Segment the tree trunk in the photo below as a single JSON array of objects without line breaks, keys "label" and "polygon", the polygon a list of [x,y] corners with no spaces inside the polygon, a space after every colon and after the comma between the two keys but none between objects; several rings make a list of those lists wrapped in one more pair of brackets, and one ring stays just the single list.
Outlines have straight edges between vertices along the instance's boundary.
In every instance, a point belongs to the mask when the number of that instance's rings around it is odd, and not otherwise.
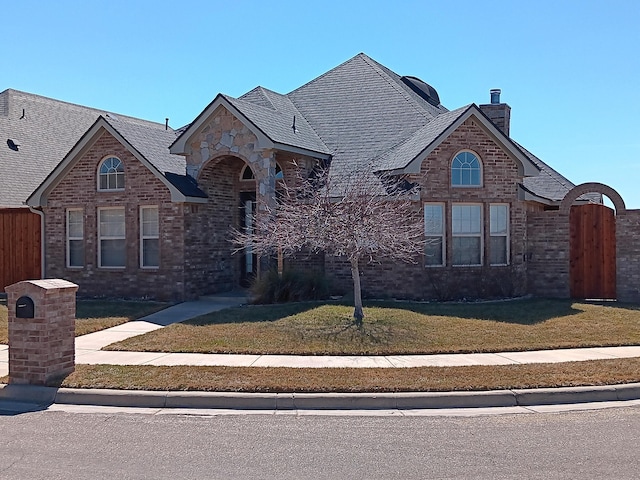
[{"label": "tree trunk", "polygon": [[354,315],[355,323],[358,327],[362,327],[364,315],[362,303],[362,299],[358,260],[351,260],[351,270],[354,288]]}]

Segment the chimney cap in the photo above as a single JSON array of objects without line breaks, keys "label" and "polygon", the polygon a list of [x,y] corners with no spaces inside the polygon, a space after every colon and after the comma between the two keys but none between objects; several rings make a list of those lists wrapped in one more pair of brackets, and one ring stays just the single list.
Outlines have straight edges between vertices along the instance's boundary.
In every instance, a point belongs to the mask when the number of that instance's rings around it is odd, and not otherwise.
[{"label": "chimney cap", "polygon": [[499,104],[500,102],[501,89],[491,89],[490,92],[491,100],[491,104]]}]

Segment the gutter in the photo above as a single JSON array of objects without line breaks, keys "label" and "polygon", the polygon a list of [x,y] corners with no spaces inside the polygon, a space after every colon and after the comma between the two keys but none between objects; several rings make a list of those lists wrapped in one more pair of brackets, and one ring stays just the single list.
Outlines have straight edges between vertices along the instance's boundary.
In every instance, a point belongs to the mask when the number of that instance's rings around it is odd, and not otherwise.
[{"label": "gutter", "polygon": [[35,210],[32,206],[28,206],[29,210],[33,213],[39,215],[41,219],[41,270],[40,279],[45,278],[45,221],[44,212],[41,210]]}]

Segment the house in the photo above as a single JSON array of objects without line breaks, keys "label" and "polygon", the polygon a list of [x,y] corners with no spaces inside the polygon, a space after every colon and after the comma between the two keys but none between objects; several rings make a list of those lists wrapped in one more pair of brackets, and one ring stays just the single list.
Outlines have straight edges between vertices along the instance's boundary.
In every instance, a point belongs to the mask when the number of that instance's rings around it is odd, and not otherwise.
[{"label": "house", "polygon": [[[232,227],[248,227],[253,213],[275,203],[277,184],[293,180],[293,161],[300,165],[330,164],[333,173],[347,175],[369,172],[405,176],[421,188],[416,204],[423,212],[428,243],[423,262],[417,265],[394,264],[384,260],[363,269],[363,284],[370,295],[420,299],[485,298],[531,294],[567,297],[571,295],[640,298],[640,277],[631,270],[640,257],[640,251],[621,248],[615,237],[632,238],[639,215],[625,209],[623,200],[610,188],[596,183],[577,187],[509,137],[510,107],[500,101],[500,91],[491,91],[491,103],[448,110],[441,103],[436,89],[416,77],[399,75],[362,53],[286,95],[258,87],[236,99],[220,93],[188,126],[176,131],[164,125],[103,112],[78,136],[25,203],[44,217],[45,276],[64,278],[80,285],[80,295],[127,296],[182,300],[247,284],[260,263],[251,253],[233,255],[228,233]],[[575,235],[577,204],[586,204],[603,223],[597,259],[588,261],[598,264],[597,289],[590,291],[584,278],[586,251],[585,235]],[[349,289],[350,276],[346,262],[329,257],[314,259],[315,268],[322,268],[338,288]],[[600,204],[602,193],[613,199],[617,211],[612,224],[613,211]]]}]

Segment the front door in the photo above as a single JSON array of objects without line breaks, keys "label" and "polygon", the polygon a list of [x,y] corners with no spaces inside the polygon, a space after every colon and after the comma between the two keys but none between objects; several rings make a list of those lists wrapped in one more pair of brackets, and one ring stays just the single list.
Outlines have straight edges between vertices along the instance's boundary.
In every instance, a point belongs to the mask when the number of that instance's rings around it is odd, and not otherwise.
[{"label": "front door", "polygon": [[[254,228],[254,217],[256,205],[256,196],[255,192],[244,192],[240,194],[240,229],[246,232],[252,232]],[[240,283],[242,287],[248,287],[256,276],[257,270],[257,255],[248,247],[241,256],[240,261],[241,274],[240,279]]]}]

